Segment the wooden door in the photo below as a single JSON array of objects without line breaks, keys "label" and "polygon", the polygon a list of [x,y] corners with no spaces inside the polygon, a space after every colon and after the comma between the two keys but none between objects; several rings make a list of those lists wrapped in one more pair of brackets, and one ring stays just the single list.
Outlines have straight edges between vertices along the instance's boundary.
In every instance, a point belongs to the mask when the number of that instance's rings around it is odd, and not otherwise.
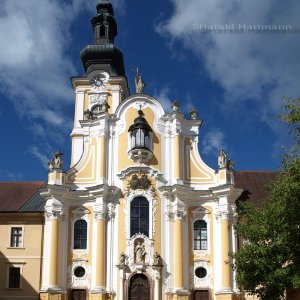
[{"label": "wooden door", "polygon": [[86,300],[86,290],[72,290],[71,295],[71,300]]},{"label": "wooden door", "polygon": [[129,300],[150,300],[150,285],[148,279],[145,275],[141,274],[137,274],[132,277],[130,281],[129,294]]},{"label": "wooden door", "polygon": [[209,300],[209,291],[205,290],[197,290],[195,291],[194,292],[193,299],[196,300]]}]

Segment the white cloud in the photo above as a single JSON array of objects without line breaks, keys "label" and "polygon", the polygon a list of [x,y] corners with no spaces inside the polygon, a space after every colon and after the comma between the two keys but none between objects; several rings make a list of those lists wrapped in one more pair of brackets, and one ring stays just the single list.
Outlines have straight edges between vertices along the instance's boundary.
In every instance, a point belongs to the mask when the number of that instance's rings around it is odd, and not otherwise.
[{"label": "white cloud", "polygon": [[168,86],[166,86],[159,90],[155,90],[154,97],[155,98],[160,102],[166,112],[170,112],[172,109],[172,104],[175,100],[181,105],[180,110],[180,111],[184,113],[188,113],[194,108],[193,104],[189,95],[186,96],[186,99],[182,100],[171,99],[171,88]]},{"label": "white cloud", "polygon": [[0,87],[3,94],[7,94],[13,102],[19,114],[41,119],[53,125],[60,125],[62,121],[61,111],[61,107],[72,101],[73,95],[68,79],[71,73],[75,73],[75,69],[66,50],[69,43],[69,37],[68,33],[69,27],[77,12],[75,3],[84,3],[83,0],[75,0],[70,4],[64,4],[59,1],[51,1],[49,0],[39,1],[38,6],[35,0],[20,1],[16,0],[7,0],[2,3],[0,23],[0,38],[1,42],[0,55]]},{"label": "white cloud", "polygon": [[166,112],[169,112],[171,109],[172,102],[175,100],[171,100],[170,95],[170,89],[167,85],[160,90],[158,92],[157,90],[155,91],[154,98],[156,98],[161,104]]},{"label": "white cloud", "polygon": [[[49,148],[49,143],[65,142],[66,134],[70,132],[72,121],[65,112],[74,103],[74,94],[69,81],[70,76],[78,73],[74,66],[68,50],[72,42],[69,31],[71,25],[82,10],[89,10],[92,17],[95,13],[95,5],[100,1],[73,0],[69,1],[49,0],[38,1],[34,0],[21,1],[17,0],[2,0],[0,10],[0,38],[1,42],[0,53],[0,91],[2,99],[7,98],[12,102],[23,123],[30,127],[35,138],[39,138],[40,147]],[[40,154],[34,146],[30,152],[45,164],[46,158]]]},{"label": "white cloud", "polygon": [[205,154],[209,154],[217,156],[220,150],[222,149],[226,149],[226,145],[224,139],[224,135],[222,131],[220,129],[216,128],[212,128],[211,130],[207,132],[203,139],[203,153]]},{"label": "white cloud", "polygon": [[257,107],[259,118],[267,123],[275,132],[277,126],[271,120],[275,118],[282,107],[282,96],[287,95],[294,97],[300,94],[300,88],[299,84],[300,70],[299,50],[300,44],[299,34],[290,32],[281,33],[259,32],[245,32],[241,33],[204,31],[199,29],[209,25],[233,25],[237,29],[245,25],[291,25],[293,30],[300,29],[300,23],[298,13],[300,9],[300,2],[290,0],[283,2],[278,0],[262,1],[258,0],[248,1],[241,1],[229,0],[225,2],[214,0],[189,0],[185,1],[179,0],[171,0],[174,5],[174,12],[168,20],[157,27],[158,32],[167,36],[175,48],[176,42],[182,43],[186,49],[193,52],[204,64],[207,72],[213,81],[217,82],[224,90],[224,97],[231,110],[234,106],[239,111],[245,104],[244,100],[251,100]]},{"label": "white cloud", "polygon": [[49,157],[46,156],[44,151],[42,152],[35,146],[34,146],[29,149],[29,153],[31,153],[34,157],[38,159],[44,167],[46,170],[47,168],[49,160],[50,161]]}]

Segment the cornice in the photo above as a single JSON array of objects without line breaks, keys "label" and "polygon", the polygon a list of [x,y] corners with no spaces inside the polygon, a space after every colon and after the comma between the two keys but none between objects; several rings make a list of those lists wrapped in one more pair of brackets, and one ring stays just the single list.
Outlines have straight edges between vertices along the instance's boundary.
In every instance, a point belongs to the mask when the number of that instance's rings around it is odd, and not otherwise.
[{"label": "cornice", "polygon": [[177,198],[187,203],[190,203],[195,201],[206,200],[213,200],[216,198],[212,193],[210,190],[196,190],[193,188],[189,186],[176,184],[177,185],[169,186],[162,186],[158,188],[161,193],[164,197],[168,198],[171,200]]},{"label": "cornice", "polygon": [[163,173],[160,173],[158,169],[155,169],[148,166],[140,165],[142,166],[131,166],[124,169],[118,174],[117,173],[118,178],[122,180],[129,176],[138,172],[140,172],[144,174],[147,174],[154,178],[163,183],[165,183],[167,182],[164,178],[162,174]]}]

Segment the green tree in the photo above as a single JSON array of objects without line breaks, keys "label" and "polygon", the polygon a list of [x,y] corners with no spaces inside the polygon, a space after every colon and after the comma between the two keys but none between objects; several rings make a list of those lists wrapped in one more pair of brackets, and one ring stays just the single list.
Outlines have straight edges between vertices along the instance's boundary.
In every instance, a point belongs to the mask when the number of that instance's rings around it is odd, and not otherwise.
[{"label": "green tree", "polygon": [[281,119],[288,123],[291,128],[291,132],[295,139],[295,145],[291,147],[284,157],[280,171],[278,173],[276,180],[268,184],[269,196],[258,209],[247,203],[239,203],[238,208],[241,217],[236,227],[237,233],[243,237],[244,243],[239,252],[233,255],[234,261],[234,267],[237,271],[237,279],[239,284],[247,291],[258,296],[261,300],[271,300],[284,299],[287,290],[295,289],[300,291],[300,158],[299,154],[300,142],[300,98],[294,99],[286,98],[286,114],[282,115]]}]

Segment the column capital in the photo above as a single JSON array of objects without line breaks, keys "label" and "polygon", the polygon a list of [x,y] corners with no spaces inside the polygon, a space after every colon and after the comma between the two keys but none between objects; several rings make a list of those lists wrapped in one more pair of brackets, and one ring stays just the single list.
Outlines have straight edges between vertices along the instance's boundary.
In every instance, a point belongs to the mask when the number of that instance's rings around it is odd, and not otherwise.
[{"label": "column capital", "polygon": [[181,207],[179,208],[175,208],[174,212],[173,210],[174,218],[176,220],[184,221],[185,219],[186,214],[186,210],[185,207]]},{"label": "column capital", "polygon": [[45,214],[46,221],[58,220],[62,220],[64,215],[63,212],[63,206],[61,202],[56,199],[48,199],[45,206],[45,211],[44,216]]},{"label": "column capital", "polygon": [[54,211],[46,211],[44,215],[45,215],[46,222],[47,221],[58,220],[62,221],[64,219],[64,215],[62,211],[56,211],[52,210]]},{"label": "column capital", "polygon": [[96,220],[102,220],[106,221],[107,219],[107,204],[104,202],[99,203],[95,204],[93,212],[95,221]]},{"label": "column capital", "polygon": [[110,202],[110,203],[107,204],[107,215],[109,220],[110,220],[115,218],[115,205],[116,207],[115,203]]},{"label": "column capital", "polygon": [[102,220],[107,221],[107,214],[103,212],[99,211],[94,211],[94,219],[97,220]]}]

